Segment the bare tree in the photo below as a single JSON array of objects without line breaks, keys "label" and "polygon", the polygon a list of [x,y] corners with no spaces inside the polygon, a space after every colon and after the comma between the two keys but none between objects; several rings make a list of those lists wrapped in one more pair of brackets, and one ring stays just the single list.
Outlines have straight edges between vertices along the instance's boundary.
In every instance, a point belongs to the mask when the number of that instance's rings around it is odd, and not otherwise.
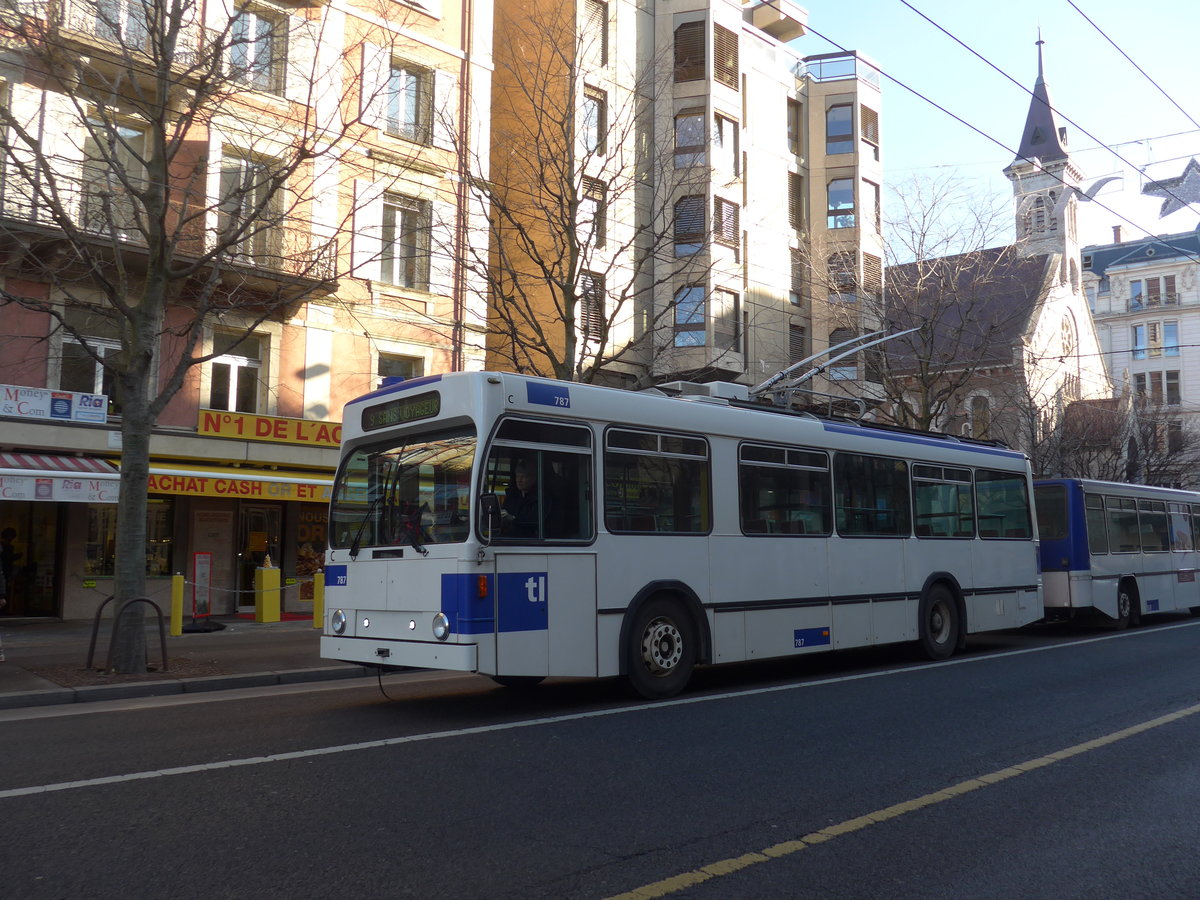
[{"label": "bare tree", "polygon": [[[486,337],[489,353],[515,371],[590,382],[617,367],[629,374],[643,373],[655,347],[654,329],[675,316],[674,303],[654,305],[656,291],[687,271],[703,284],[707,256],[686,249],[703,247],[712,235],[703,199],[710,168],[700,159],[676,169],[671,133],[655,134],[654,102],[671,76],[668,53],[648,60],[638,53],[609,53],[606,23],[577,23],[574,4],[529,7],[507,4],[497,10],[491,162],[477,157],[470,180],[475,200],[488,210],[490,235],[468,241],[467,263],[488,295]],[[697,122],[700,158],[707,138],[703,116]]]},{"label": "bare tree", "polygon": [[[310,298],[329,295],[349,254],[337,241],[354,212],[339,200],[339,165],[358,134],[359,89],[346,81],[361,47],[349,45],[329,6],[317,5],[290,15],[236,4],[195,0],[0,0],[6,34],[4,62],[18,71],[0,108],[4,192],[0,233],[6,266],[22,274],[0,291],[0,310],[19,307],[49,316],[56,340],[102,368],[120,414],[122,448],[114,591],[120,605],[145,593],[147,489],[152,428],[193,368],[237,347],[263,322],[282,317]],[[144,671],[146,655],[140,604],[119,619],[114,656],[118,672]],[[224,347],[205,349],[204,330],[219,322],[232,336]]]}]

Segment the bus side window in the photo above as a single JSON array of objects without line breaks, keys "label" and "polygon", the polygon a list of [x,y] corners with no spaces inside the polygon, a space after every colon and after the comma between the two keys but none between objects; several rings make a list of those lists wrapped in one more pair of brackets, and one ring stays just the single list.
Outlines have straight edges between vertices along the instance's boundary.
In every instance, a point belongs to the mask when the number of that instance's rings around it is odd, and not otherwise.
[{"label": "bus side window", "polygon": [[1085,499],[1085,515],[1090,554],[1108,554],[1108,539],[1103,497],[1095,494],[1086,494]]},{"label": "bus side window", "polygon": [[1194,549],[1194,540],[1191,527],[1191,522],[1186,504],[1170,503],[1170,526],[1172,545],[1172,549],[1176,551],[1190,551]]}]

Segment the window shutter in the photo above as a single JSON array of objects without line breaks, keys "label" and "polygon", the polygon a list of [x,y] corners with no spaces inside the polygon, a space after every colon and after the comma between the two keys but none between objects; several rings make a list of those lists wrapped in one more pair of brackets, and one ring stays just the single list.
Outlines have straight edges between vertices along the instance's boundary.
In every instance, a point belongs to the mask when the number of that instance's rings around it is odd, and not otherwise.
[{"label": "window shutter", "polygon": [[877,145],[879,144],[879,113],[865,106],[860,106],[860,126],[862,139]]},{"label": "window shutter", "polygon": [[675,29],[675,83],[702,80],[705,76],[705,21],[685,22]]},{"label": "window shutter", "polygon": [[360,115],[363,123],[371,127],[382,128],[384,124],[385,99],[390,63],[390,53],[387,48],[376,45],[364,43],[362,47],[362,74],[360,92]]},{"label": "window shutter", "polygon": [[351,274],[355,277],[370,280],[378,280],[380,263],[384,185],[360,180],[355,182],[354,232],[352,242],[352,265]]},{"label": "window shutter", "polygon": [[428,244],[430,260],[429,271],[429,292],[445,296],[453,296],[455,287],[456,259],[455,247],[454,208],[450,206],[425,204],[426,218],[430,232]]},{"label": "window shutter", "polygon": [[717,241],[730,246],[738,246],[740,230],[739,217],[740,210],[738,205],[722,198],[715,198],[715,221],[714,225]]},{"label": "window shutter", "polygon": [[714,25],[714,78],[717,82],[737,91],[740,74],[738,52],[738,35],[732,31],[719,25]]},{"label": "window shutter", "polygon": [[794,364],[806,358],[806,329],[803,325],[789,324],[788,342],[789,363]]},{"label": "window shutter", "polygon": [[318,78],[315,71],[317,44],[316,28],[320,26],[316,20],[311,20],[299,15],[290,15],[287,19],[288,27],[285,82],[285,96],[290,101],[308,105],[314,105],[318,87]]},{"label": "window shutter", "polygon": [[433,73],[434,84],[433,89],[433,144],[441,149],[454,150],[459,129],[458,102],[457,90],[458,80],[454,73],[438,70]]},{"label": "window shutter", "polygon": [[585,11],[585,31],[591,42],[591,46],[587,48],[593,59],[599,65],[604,66],[608,65],[608,10],[607,3],[602,0],[587,0]]},{"label": "window shutter", "polygon": [[800,232],[804,230],[803,197],[803,176],[797,173],[788,172],[788,206],[789,224],[794,231]]},{"label": "window shutter", "polygon": [[704,233],[705,218],[704,213],[704,196],[688,196],[680,199],[675,205],[675,237],[676,241],[701,238]]},{"label": "window shutter", "polygon": [[579,318],[580,326],[585,338],[598,338],[602,332],[605,320],[606,310],[605,279],[603,274],[585,271],[580,274],[580,284],[579,301],[580,305]]},{"label": "window shutter", "polygon": [[863,285],[866,292],[873,296],[877,297],[882,294],[883,279],[882,272],[882,258],[864,252],[863,261]]}]

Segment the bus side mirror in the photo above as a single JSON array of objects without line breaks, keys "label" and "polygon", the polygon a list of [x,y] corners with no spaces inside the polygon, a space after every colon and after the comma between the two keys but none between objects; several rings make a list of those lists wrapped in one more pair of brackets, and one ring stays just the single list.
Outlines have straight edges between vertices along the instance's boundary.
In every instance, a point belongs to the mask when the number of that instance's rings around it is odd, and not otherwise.
[{"label": "bus side mirror", "polygon": [[499,498],[495,493],[484,493],[479,496],[479,531],[481,538],[490,539],[495,526],[499,520],[501,512],[501,506]]}]

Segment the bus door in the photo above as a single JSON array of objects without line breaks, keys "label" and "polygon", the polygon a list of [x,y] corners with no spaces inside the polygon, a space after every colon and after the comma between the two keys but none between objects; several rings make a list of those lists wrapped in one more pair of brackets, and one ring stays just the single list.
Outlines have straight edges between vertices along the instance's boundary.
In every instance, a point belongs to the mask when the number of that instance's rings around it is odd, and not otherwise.
[{"label": "bus door", "polygon": [[596,566],[594,553],[547,553],[503,551],[495,554],[494,598],[495,612],[496,674],[516,676],[545,676],[550,675],[593,676],[597,675],[596,622]]}]

